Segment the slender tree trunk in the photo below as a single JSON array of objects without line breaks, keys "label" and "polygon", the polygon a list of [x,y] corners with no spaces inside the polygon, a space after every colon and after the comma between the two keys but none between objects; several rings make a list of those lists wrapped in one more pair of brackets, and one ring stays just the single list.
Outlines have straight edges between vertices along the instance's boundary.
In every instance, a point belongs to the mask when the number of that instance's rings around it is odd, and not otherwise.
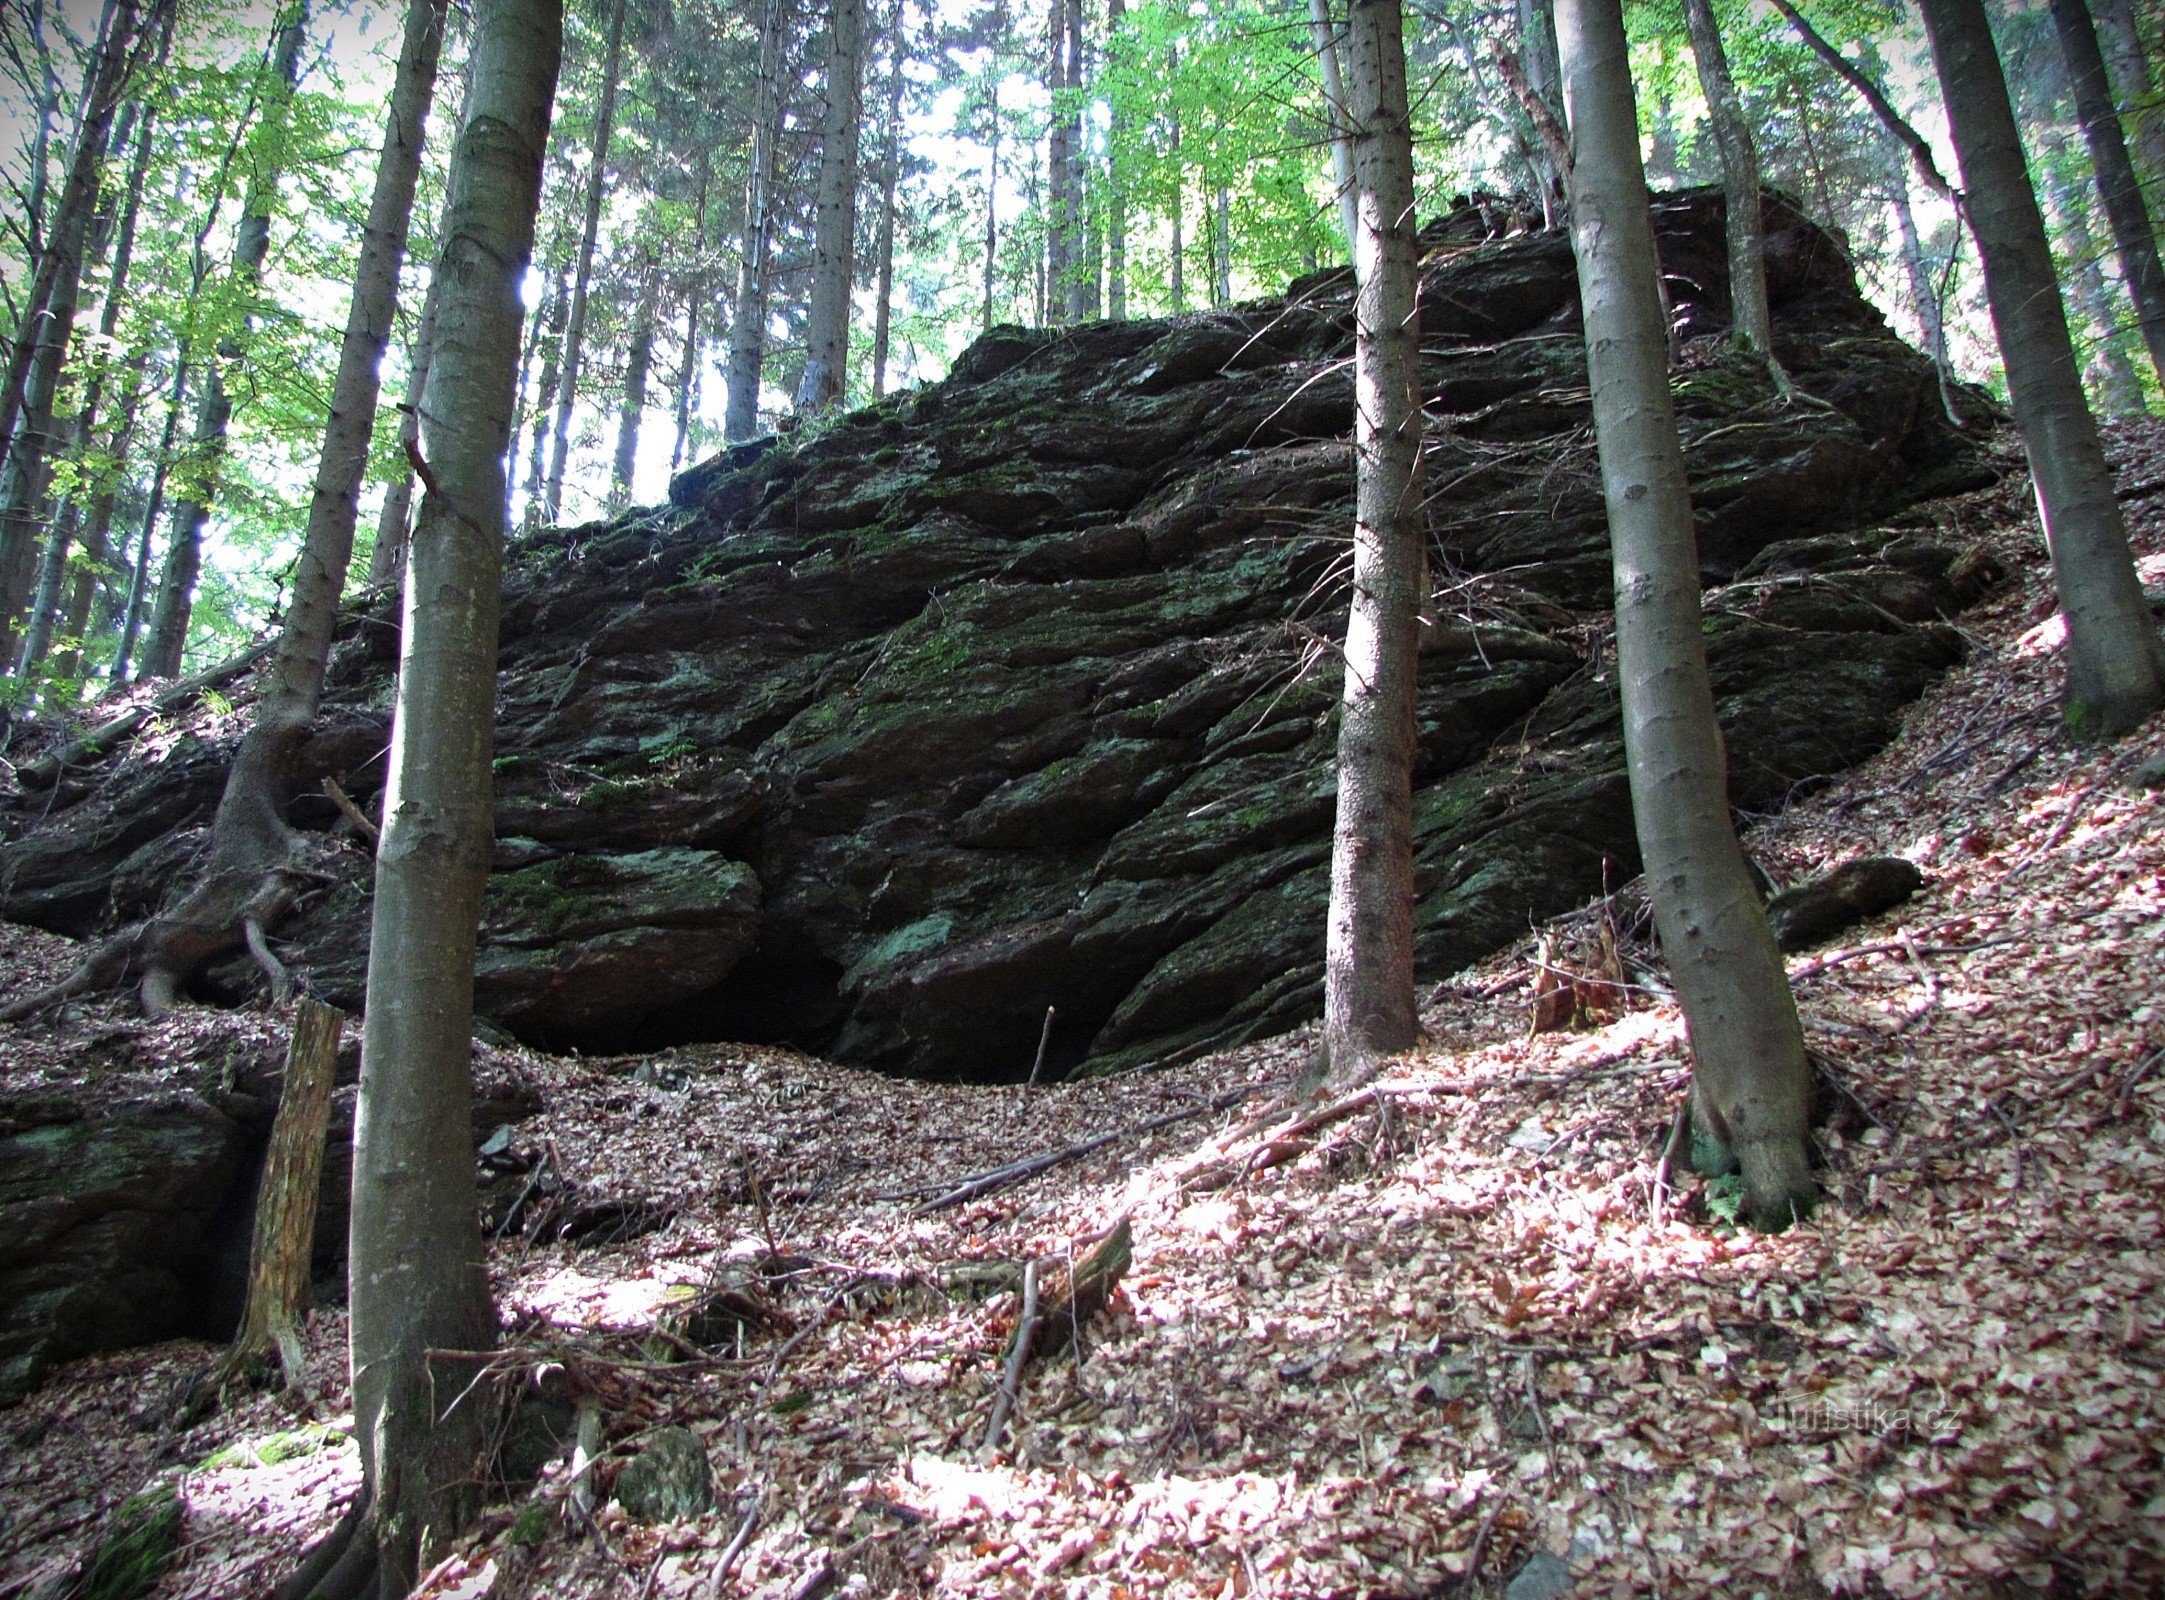
[{"label": "slender tree trunk", "polygon": [[2165,384],[2165,264],[2161,264],[2155,231],[2122,132],[2103,57],[2085,0],[2051,0],[2051,10],[2121,269],[2153,367]]},{"label": "slender tree trunk", "polygon": [[1070,106],[1065,116],[1067,160],[1059,204],[1068,221],[1068,247],[1063,292],[1064,320],[1073,325],[1094,316],[1097,293],[1097,263],[1092,250],[1086,198],[1087,151],[1081,100],[1085,76],[1081,0],[1061,0],[1063,73]]},{"label": "slender tree trunk", "polygon": [[1309,0],[1311,38],[1318,60],[1325,102],[1334,187],[1338,200],[1341,227],[1350,253],[1359,234],[1358,204],[1352,172],[1352,154],[1346,133],[1345,92],[1339,67],[1336,26],[1331,13],[1329,0]]},{"label": "slender tree trunk", "polygon": [[525,525],[529,528],[539,525],[545,480],[550,424],[559,383],[562,337],[569,296],[569,263],[559,268],[545,306],[541,372],[533,415],[533,435],[526,489]]},{"label": "slender tree trunk", "polygon": [[730,327],[726,380],[725,440],[733,444],[752,438],[759,430],[758,412],[767,328],[767,300],[772,200],[784,98],[781,89],[781,61],[789,13],[787,0],[766,0],[761,33],[757,98],[752,124],[738,284]]},{"label": "slender tree trunk", "polygon": [[[1185,311],[1184,254],[1184,186],[1181,159],[1182,133],[1180,116],[1176,104],[1169,112],[1169,130],[1167,156],[1171,185],[1170,228],[1170,289],[1171,308],[1175,314]],[[1166,55],[1167,83],[1178,82],[1179,61],[1177,46],[1168,45]]]},{"label": "slender tree trunk", "polygon": [[1884,128],[1908,154],[1918,174],[1932,192],[1951,203],[1957,202],[1952,186],[1938,168],[1929,143],[1899,114],[1874,80],[1852,63],[1786,0],[1770,0],[1776,10],[1785,18],[1803,43],[1862,98]]},{"label": "slender tree trunk", "polygon": [[2101,252],[2084,211],[2084,196],[2055,169],[2047,169],[2044,199],[2050,223],[2055,224],[2061,241],[2062,275],[2091,334],[2085,378],[2096,408],[2113,415],[2142,415],[2146,409],[2142,385],[2119,312],[2120,307],[2100,268]]},{"label": "slender tree trunk", "polygon": [[440,263],[442,342],[432,361],[423,405],[426,490],[409,560],[394,730],[376,878],[355,1139],[350,1281],[353,1400],[385,1596],[408,1594],[421,1563],[443,1552],[479,1500],[485,1446],[484,1405],[465,1393],[477,1373],[432,1362],[431,1350],[486,1350],[496,1338],[475,1201],[470,1111],[471,1010],[476,929],[491,856],[491,750],[508,445],[523,317],[518,288],[530,256],[561,43],[561,0],[478,0],[470,93],[453,161]]},{"label": "slender tree trunk", "polygon": [[703,148],[699,155],[699,177],[695,216],[695,265],[686,287],[686,315],[671,461],[672,474],[679,468],[686,453],[692,419],[697,412],[703,365],[700,341],[700,313],[707,290],[708,211],[711,180],[711,153]]},{"label": "slender tree trunk", "polygon": [[897,0],[892,28],[887,100],[883,125],[884,146],[881,161],[881,200],[875,247],[876,296],[872,365],[872,393],[876,399],[885,393],[891,338],[891,303],[893,287],[894,247],[898,181],[903,137],[901,102],[907,53],[904,44],[904,3]]},{"label": "slender tree trunk", "polygon": [[1698,77],[1708,104],[1723,171],[1734,341],[1766,362],[1778,389],[1786,396],[1795,391],[1775,351],[1765,271],[1759,159],[1730,70],[1710,0],[1685,0],[1685,11]]},{"label": "slender tree trunk", "polygon": [[106,11],[88,71],[68,174],[30,291],[9,377],[8,399],[20,396],[20,407],[0,407],[0,438],[7,441],[5,463],[0,468],[0,663],[12,664],[16,657],[15,631],[31,598],[43,530],[44,500],[58,434],[54,409],[78,305],[90,224],[98,208],[99,179],[117,107],[136,62],[138,11],[134,0],[115,0]]},{"label": "slender tree trunk", "polygon": [[642,286],[632,339],[627,354],[610,498],[611,511],[618,511],[631,503],[639,437],[645,409],[656,331],[654,299],[657,291],[654,266],[650,263],[642,275]]},{"label": "slender tree trunk", "polygon": [[1215,212],[1212,242],[1213,303],[1222,309],[1232,303],[1232,293],[1230,277],[1232,248],[1229,187],[1221,180],[1215,187]]},{"label": "slender tree trunk", "polygon": [[2115,737],[2134,728],[2165,699],[2165,652],[2137,579],[2098,433],[2084,396],[2049,248],[1982,0],[1925,0],[1924,13],[1967,193],[1968,216],[1983,258],[1988,298],[2004,361],[2016,420],[2025,440],[2067,630],[2067,680],[2062,706],[2067,725],[2080,737]]},{"label": "slender tree trunk", "polygon": [[[1127,163],[1125,157],[1125,116],[1116,102],[1111,111],[1106,169],[1107,315],[1111,321],[1125,321],[1128,315],[1127,266]],[[1105,49],[1108,56],[1123,48],[1120,37],[1125,17],[1125,0],[1107,0]]]},{"label": "slender tree trunk", "polygon": [[[1522,66],[1530,90],[1559,128],[1562,124],[1561,68],[1559,62],[1552,0],[1515,0]],[[1555,226],[1561,221],[1563,178],[1538,130],[1526,152],[1540,182],[1545,226]],[[1476,59],[1468,49],[1469,67]]]},{"label": "slender tree trunk", "polygon": [[1416,734],[1419,617],[1429,600],[1421,510],[1418,261],[1411,137],[1399,0],[1349,0],[1346,122],[1358,198],[1355,382],[1356,520],[1338,750],[1338,787],[1326,953],[1324,1047],[1330,1076],[1342,1083],[1367,1077],[1381,1058],[1411,1048],[1418,1033],[1413,964],[1414,907],[1411,780]]},{"label": "slender tree trunk", "polygon": [[60,83],[52,64],[52,53],[46,30],[46,0],[30,0],[27,29],[39,74],[36,127],[32,140],[29,168],[30,189],[25,201],[25,260],[36,262],[44,252],[44,227],[49,188],[49,174],[53,129],[59,113]]},{"label": "slender tree trunk", "polygon": [[1045,83],[1051,108],[1046,147],[1048,194],[1045,269],[1049,284],[1047,322],[1060,318],[1071,273],[1071,236],[1075,220],[1070,211],[1071,124],[1064,102],[1068,88],[1067,0],[1052,0],[1048,10]]},{"label": "slender tree trunk", "polygon": [[[389,483],[379,515],[367,580],[372,587],[396,583],[403,572],[410,539],[414,477],[412,462],[421,434],[420,405],[437,336],[437,291],[433,276],[425,293],[421,315],[410,349],[404,399],[399,411],[398,436],[405,461]],[[536,423],[536,457],[540,455],[544,422],[553,390],[545,380]]]},{"label": "slender tree trunk", "polygon": [[613,0],[591,154],[581,238],[576,263],[562,357],[549,469],[543,492],[541,523],[552,526],[560,520],[572,421],[581,371],[589,288],[607,179],[608,154],[613,134],[628,0]]},{"label": "slender tree trunk", "polygon": [[185,344],[177,353],[164,425],[136,547],[136,553],[121,622],[120,639],[107,679],[115,686],[127,683],[140,636],[149,589],[149,576],[157,524],[161,518],[178,440],[179,426],[186,404],[192,367]]},{"label": "slender tree trunk", "polygon": [[841,404],[846,389],[851,295],[854,274],[856,202],[861,111],[863,0],[831,0],[825,114],[823,118],[813,281],[806,324],[806,361],[794,402],[799,414],[816,414]]},{"label": "slender tree trunk", "polygon": [[[188,497],[178,506],[152,615],[144,637],[139,678],[171,677],[181,670],[200,562],[202,538],[220,488],[233,404],[224,377],[225,368],[243,359],[253,313],[244,316],[240,337],[224,340],[205,378],[190,455]],[[257,293],[267,253],[285,130],[299,67],[309,9],[304,0],[283,11],[272,63],[273,85],[256,138],[258,153],[244,201],[231,272],[238,295],[249,300]]]},{"label": "slender tree trunk", "polygon": [[1660,937],[1685,1013],[1694,1059],[1694,1114],[1742,1160],[1751,1217],[1762,1227],[1783,1225],[1815,1201],[1808,1142],[1811,1071],[1781,958],[1737,843],[1729,813],[1724,756],[1705,657],[1692,509],[1668,380],[1667,335],[1619,0],[1558,0],[1556,11],[1572,142],[1571,205],[1594,412],[1615,571],[1615,629],[1633,810]]},{"label": "slender tree trunk", "polygon": [[291,1390],[306,1391],[305,1356],[298,1336],[309,1305],[311,1257],[340,1040],[346,1017],[334,1008],[304,996],[296,1005],[280,1094],[256,1201],[245,1309],[227,1360],[237,1369],[276,1359]]}]

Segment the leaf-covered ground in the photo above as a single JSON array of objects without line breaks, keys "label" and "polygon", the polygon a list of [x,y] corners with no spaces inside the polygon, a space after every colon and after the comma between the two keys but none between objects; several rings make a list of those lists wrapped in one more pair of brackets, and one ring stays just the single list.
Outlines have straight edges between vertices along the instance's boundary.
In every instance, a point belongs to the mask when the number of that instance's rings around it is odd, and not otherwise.
[{"label": "leaf-covered ground", "polygon": [[[567,1517],[568,1466],[557,1460],[429,1580],[432,1595],[1394,1596],[1600,1594],[2149,1595],[2165,1591],[2165,1501],[2158,1422],[2164,1315],[2165,1023],[2156,981],[2165,907],[2165,719],[2102,751],[2067,745],[2055,721],[2058,636],[2037,524],[2018,479],[1937,511],[1945,538],[1988,543],[2013,580],[1964,625],[1975,647],[1882,756],[1753,828],[1752,853],[1784,884],[1864,853],[1905,855],[1929,876],[1911,903],[1790,962],[1834,1112],[1823,1134],[1829,1202],[1809,1224],[1772,1239],[1734,1232],[1702,1179],[1656,1180],[1685,1075],[1682,1027],[1624,894],[1441,986],[1426,1011],[1431,1040],[1360,1105],[1302,1131],[1243,1122],[1304,1066],[1311,1039],[1297,1034],[1161,1073],[1040,1090],[901,1083],[768,1049],[701,1047],[633,1061],[485,1053],[542,1098],[499,1162],[540,1172],[526,1215],[619,1199],[675,1213],[668,1225],[622,1245],[500,1242],[491,1253],[510,1369],[601,1400],[606,1448],[593,1517]],[[353,1445],[261,1397],[181,1431],[167,1423],[172,1387],[212,1352],[180,1343],[76,1364],[0,1422],[0,1592],[68,1561],[113,1505],[154,1479],[178,1484],[183,1541],[161,1597],[261,1594],[356,1487]],[[1030,1368],[1002,1448],[981,1449],[1018,1307],[1014,1263],[1075,1255],[1125,1215],[1135,1263],[1085,1349]],[[702,1518],[649,1526],[611,1502],[614,1474],[665,1424],[705,1438],[719,1503]],[[2165,428],[2111,438],[2148,585],[2165,587]],[[1528,1034],[1546,966],[1591,970],[1606,931],[1621,935],[1624,981],[1592,1025]],[[80,1044],[126,1012],[117,999],[11,1041],[6,1087],[67,1080]],[[1002,1163],[1185,1111],[1192,1114],[978,1198],[920,1215],[916,1204]],[[326,1311],[309,1332],[320,1419],[342,1426],[342,1317]],[[9,986],[27,986],[66,961],[62,942],[9,929]],[[135,1047],[143,1055],[252,1022],[190,1010]],[[720,1285],[736,1315],[673,1334],[690,1295]]]}]

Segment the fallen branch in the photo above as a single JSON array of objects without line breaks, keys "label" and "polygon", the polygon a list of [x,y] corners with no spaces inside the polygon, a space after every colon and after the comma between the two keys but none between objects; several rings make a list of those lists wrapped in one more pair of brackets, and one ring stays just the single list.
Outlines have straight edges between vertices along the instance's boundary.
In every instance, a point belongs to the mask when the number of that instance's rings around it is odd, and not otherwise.
[{"label": "fallen branch", "polygon": [[24,787],[42,789],[54,786],[67,769],[98,759],[153,718],[185,707],[208,690],[216,689],[241,675],[272,651],[274,641],[267,640],[178,684],[151,700],[107,721],[55,754],[17,769],[17,779]]},{"label": "fallen branch", "polygon": [[980,1450],[980,1460],[989,1463],[996,1454],[1017,1396],[1021,1374],[1030,1357],[1037,1326],[1039,1307],[1039,1262],[1034,1259],[1025,1267],[1021,1308],[1001,1384]]},{"label": "fallen branch", "polygon": [[380,841],[380,831],[377,825],[361,811],[338,783],[335,777],[327,775],[322,779],[322,790],[366,841],[373,846]]},{"label": "fallen branch", "polygon": [[1245,1088],[1220,1094],[1201,1105],[1167,1113],[1103,1134],[1017,1161],[970,1177],[946,1192],[915,1207],[911,1215],[920,1216],[951,1207],[1093,1153],[1112,1144],[1231,1108],[1249,1097],[1252,1091]]},{"label": "fallen branch", "polygon": [[1072,1268],[1060,1269],[1049,1287],[1040,1288],[1041,1314],[1031,1334],[1030,1360],[1055,1356],[1072,1343],[1079,1345],[1082,1330],[1106,1306],[1119,1281],[1132,1264],[1132,1227],[1125,1215]]}]

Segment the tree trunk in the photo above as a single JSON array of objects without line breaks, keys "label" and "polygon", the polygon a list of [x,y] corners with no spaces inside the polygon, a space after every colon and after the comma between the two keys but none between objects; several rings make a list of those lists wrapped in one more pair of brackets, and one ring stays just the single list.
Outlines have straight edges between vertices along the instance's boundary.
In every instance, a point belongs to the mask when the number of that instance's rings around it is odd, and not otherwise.
[{"label": "tree trunk", "polygon": [[1311,38],[1318,60],[1325,102],[1334,187],[1338,200],[1341,225],[1349,253],[1354,250],[1359,231],[1358,204],[1352,169],[1352,155],[1346,134],[1345,92],[1339,68],[1336,25],[1332,17],[1329,0],[1309,0]]},{"label": "tree trunk", "polygon": [[904,81],[903,10],[902,0],[896,2],[884,135],[885,146],[881,162],[881,204],[875,244],[875,318],[872,354],[872,394],[876,398],[886,393],[886,374],[890,353],[895,229],[899,168],[903,135],[901,100]]},{"label": "tree trunk", "polygon": [[[393,584],[402,576],[410,539],[414,477],[412,461],[421,433],[420,405],[436,340],[436,287],[433,278],[425,292],[421,317],[410,348],[405,393],[398,420],[399,445],[406,458],[389,483],[379,514],[367,580],[372,587]],[[551,390],[545,380],[541,411],[545,417]],[[542,423],[537,420],[536,456],[540,455]],[[536,317],[537,331],[543,319]]]},{"label": "tree trunk", "polygon": [[116,655],[107,676],[114,687],[126,683],[138,644],[149,587],[149,573],[157,524],[162,514],[178,439],[180,421],[186,406],[191,367],[185,348],[177,353],[171,392],[168,398],[162,436],[141,525]]},{"label": "tree trunk", "polygon": [[[1125,126],[1123,114],[1117,103],[1111,108],[1108,140],[1106,218],[1107,283],[1106,288],[1107,316],[1112,321],[1125,321],[1128,314],[1127,271],[1127,174],[1124,153]],[[1108,54],[1120,49],[1120,35],[1125,16],[1125,0],[1107,0],[1105,49]]]},{"label": "tree trunk", "polygon": [[1784,967],[1731,825],[1721,738],[1706,664],[1692,508],[1668,381],[1667,335],[1619,0],[1558,0],[1556,11],[1572,143],[1570,197],[1593,405],[1615,573],[1615,633],[1635,822],[1661,943],[1684,1010],[1694,1059],[1694,1106],[1701,1123],[1734,1151],[1743,1165],[1749,1214],[1760,1227],[1780,1227],[1815,1201],[1808,1140],[1811,1072]]},{"label": "tree trunk", "polygon": [[1221,180],[1215,187],[1215,209],[1212,241],[1213,303],[1220,308],[1228,307],[1233,302],[1230,278],[1232,246],[1229,187]]},{"label": "tree trunk", "polygon": [[863,0],[831,0],[825,114],[823,119],[816,227],[814,275],[806,324],[806,362],[794,401],[798,413],[811,416],[841,404],[846,388],[851,292],[854,275],[856,194],[861,111]]},{"label": "tree trunk", "polygon": [[[1170,228],[1170,289],[1171,308],[1175,314],[1185,311],[1184,254],[1184,187],[1181,160],[1182,132],[1180,117],[1176,101],[1169,112],[1169,132],[1167,154],[1171,185]],[[1179,61],[1177,46],[1168,45],[1166,53],[1167,83],[1178,82]]]},{"label": "tree trunk", "polygon": [[2153,367],[2165,385],[2165,264],[2161,264],[2155,231],[2123,135],[2099,43],[2084,0],[2051,0],[2052,14],[2121,269]]},{"label": "tree trunk", "polygon": [[136,0],[115,0],[107,11],[89,67],[69,169],[47,242],[26,301],[26,312],[9,377],[8,399],[21,395],[19,408],[0,407],[0,438],[6,441],[6,458],[0,469],[0,663],[12,664],[16,656],[15,631],[32,596],[43,529],[44,502],[57,435],[55,406],[76,313],[90,225],[98,206],[100,175],[117,107],[137,59]]},{"label": "tree trunk", "polygon": [[2083,393],[2054,268],[1982,0],[1925,0],[1924,13],[1967,194],[1968,215],[1983,258],[1987,295],[2002,352],[2017,424],[2025,440],[2067,630],[2067,680],[2061,708],[2068,727],[2079,737],[2114,737],[2133,729],[2165,699],[2165,653],[2135,572],[2099,436]]},{"label": "tree trunk", "polygon": [[639,437],[646,403],[656,331],[654,302],[657,291],[654,267],[650,262],[642,275],[642,286],[632,339],[627,354],[609,506],[613,514],[631,503]]},{"label": "tree trunk", "polygon": [[1907,153],[1926,186],[1949,203],[1957,203],[1952,186],[1938,168],[1928,142],[1896,110],[1876,83],[1848,60],[1798,12],[1789,0],[1770,0],[1800,38],[1833,72],[1856,91],[1885,129]]},{"label": "tree trunk", "polygon": [[603,202],[606,194],[608,154],[614,127],[628,0],[615,0],[611,10],[585,198],[581,239],[575,269],[560,371],[550,463],[543,493],[541,523],[553,526],[560,519],[573,413],[581,370],[589,288]]},{"label": "tree trunk", "polygon": [[697,412],[703,365],[700,343],[700,313],[707,291],[706,253],[708,245],[708,215],[711,178],[711,153],[703,148],[699,155],[699,175],[694,228],[694,268],[685,287],[686,312],[682,362],[677,387],[678,397],[671,457],[671,473],[678,471],[686,453],[692,420]]},{"label": "tree trunk", "polygon": [[307,1389],[299,1330],[308,1308],[314,1231],[344,1013],[305,996],[296,1004],[280,1096],[257,1194],[245,1309],[227,1361],[237,1369],[277,1360],[290,1390]]},{"label": "tree trunk", "polygon": [[[187,498],[177,508],[156,601],[144,641],[139,677],[171,677],[181,670],[201,556],[201,541],[219,490],[233,406],[224,378],[225,368],[242,360],[254,317],[244,316],[241,336],[223,342],[206,376],[190,453],[193,478]],[[237,294],[250,299],[257,292],[266,258],[291,97],[297,84],[308,11],[305,0],[282,12],[272,65],[273,85],[256,138],[256,155],[242,210],[231,271]]]},{"label": "tree trunk", "polygon": [[1069,108],[1065,116],[1067,157],[1064,182],[1058,202],[1068,221],[1068,246],[1063,296],[1064,320],[1073,325],[1094,316],[1097,293],[1097,263],[1093,255],[1087,220],[1085,180],[1088,165],[1081,98],[1085,73],[1081,0],[1061,0],[1062,34],[1065,63],[1063,77],[1068,93]]},{"label": "tree trunk", "polygon": [[569,267],[568,262],[558,270],[543,315],[542,366],[533,416],[533,436],[526,488],[525,524],[529,529],[539,525],[545,481],[550,425],[559,384],[561,345],[569,295]]},{"label": "tree trunk", "polygon": [[1786,396],[1795,392],[1774,348],[1765,269],[1760,173],[1757,151],[1733,81],[1710,0],[1685,0],[1685,13],[1699,81],[1706,98],[1722,163],[1732,306],[1732,340],[1766,362],[1778,389]]},{"label": "tree trunk", "polygon": [[782,114],[781,63],[789,0],[765,0],[760,45],[758,88],[752,123],[738,284],[730,327],[726,380],[725,441],[734,444],[752,438],[759,432],[759,400],[766,341],[768,269],[772,200]]},{"label": "tree trunk", "polygon": [[998,236],[997,187],[999,172],[999,110],[997,77],[993,76],[988,84],[990,132],[988,142],[984,270],[983,327],[988,332],[994,324]]},{"label": "tree trunk", "polygon": [[1957,428],[1968,423],[1955,397],[1953,370],[1948,352],[1940,287],[1927,261],[1917,226],[1908,179],[1908,165],[1903,144],[1891,131],[1882,130],[1882,146],[1887,161],[1890,205],[1896,219],[1899,251],[1925,351],[1934,364],[1943,410]]},{"label": "tree trunk", "polygon": [[2086,366],[2087,386],[2099,408],[2112,415],[2142,415],[2146,409],[2143,389],[2118,312],[2119,306],[2100,268],[2101,251],[2083,211],[2083,197],[2056,172],[2048,171],[2045,197],[2062,239],[2063,281],[2069,282],[2078,306],[2091,331],[2090,358]]},{"label": "tree trunk", "polygon": [[1338,787],[1326,949],[1324,1047],[1330,1076],[1341,1084],[1367,1077],[1381,1058],[1411,1048],[1418,1034],[1413,961],[1412,761],[1415,753],[1419,618],[1429,599],[1420,486],[1422,430],[1419,372],[1418,257],[1411,138],[1399,0],[1349,0],[1346,122],[1358,198],[1355,384],[1356,518],[1338,750]]},{"label": "tree trunk", "polygon": [[2129,0],[2096,0],[2092,13],[2114,76],[2116,97],[2124,113],[2128,142],[2154,202],[2160,185],[2165,185],[2165,92],[2161,92],[2149,53],[2146,49]]},{"label": "tree trunk", "polygon": [[[1560,128],[1562,123],[1561,70],[1559,62],[1552,0],[1515,0],[1523,69],[1532,93]],[[1561,219],[1563,177],[1538,131],[1527,152],[1541,184],[1545,226],[1556,226]],[[1475,61],[1469,49],[1469,66]]]},{"label": "tree trunk", "polygon": [[392,748],[376,876],[354,1157],[350,1290],[354,1415],[373,1506],[382,1595],[408,1594],[420,1564],[446,1548],[481,1497],[485,1450],[484,1401],[466,1394],[473,1374],[432,1364],[430,1350],[486,1350],[496,1337],[475,1199],[470,1110],[471,1009],[476,929],[491,856],[491,750],[508,445],[522,322],[519,286],[530,256],[561,43],[561,0],[477,0],[470,92],[452,166],[439,264],[441,340],[424,397],[425,496],[410,555]]},{"label": "tree trunk", "polygon": [[1045,255],[1045,268],[1051,291],[1047,298],[1047,322],[1060,319],[1071,272],[1071,236],[1074,220],[1070,211],[1071,123],[1064,100],[1068,89],[1067,0],[1052,0],[1048,8],[1046,89],[1050,108],[1047,141],[1047,177],[1049,193]]}]

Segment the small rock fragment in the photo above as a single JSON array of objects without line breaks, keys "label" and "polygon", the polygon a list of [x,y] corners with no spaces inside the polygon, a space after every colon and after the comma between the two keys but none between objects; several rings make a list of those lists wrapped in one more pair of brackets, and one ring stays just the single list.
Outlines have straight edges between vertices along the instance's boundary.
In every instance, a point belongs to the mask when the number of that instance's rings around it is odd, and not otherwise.
[{"label": "small rock fragment", "polygon": [[1906,902],[1924,883],[1923,873],[1911,862],[1897,857],[1859,857],[1823,876],[1785,891],[1768,902],[1767,913],[1780,949],[1792,953],[1827,939],[1864,920]]},{"label": "small rock fragment", "polygon": [[616,1483],[616,1494],[626,1513],[642,1522],[655,1523],[688,1520],[711,1510],[715,1504],[710,1467],[705,1445],[698,1435],[682,1427],[667,1427],[653,1434],[638,1455],[624,1467]]}]

